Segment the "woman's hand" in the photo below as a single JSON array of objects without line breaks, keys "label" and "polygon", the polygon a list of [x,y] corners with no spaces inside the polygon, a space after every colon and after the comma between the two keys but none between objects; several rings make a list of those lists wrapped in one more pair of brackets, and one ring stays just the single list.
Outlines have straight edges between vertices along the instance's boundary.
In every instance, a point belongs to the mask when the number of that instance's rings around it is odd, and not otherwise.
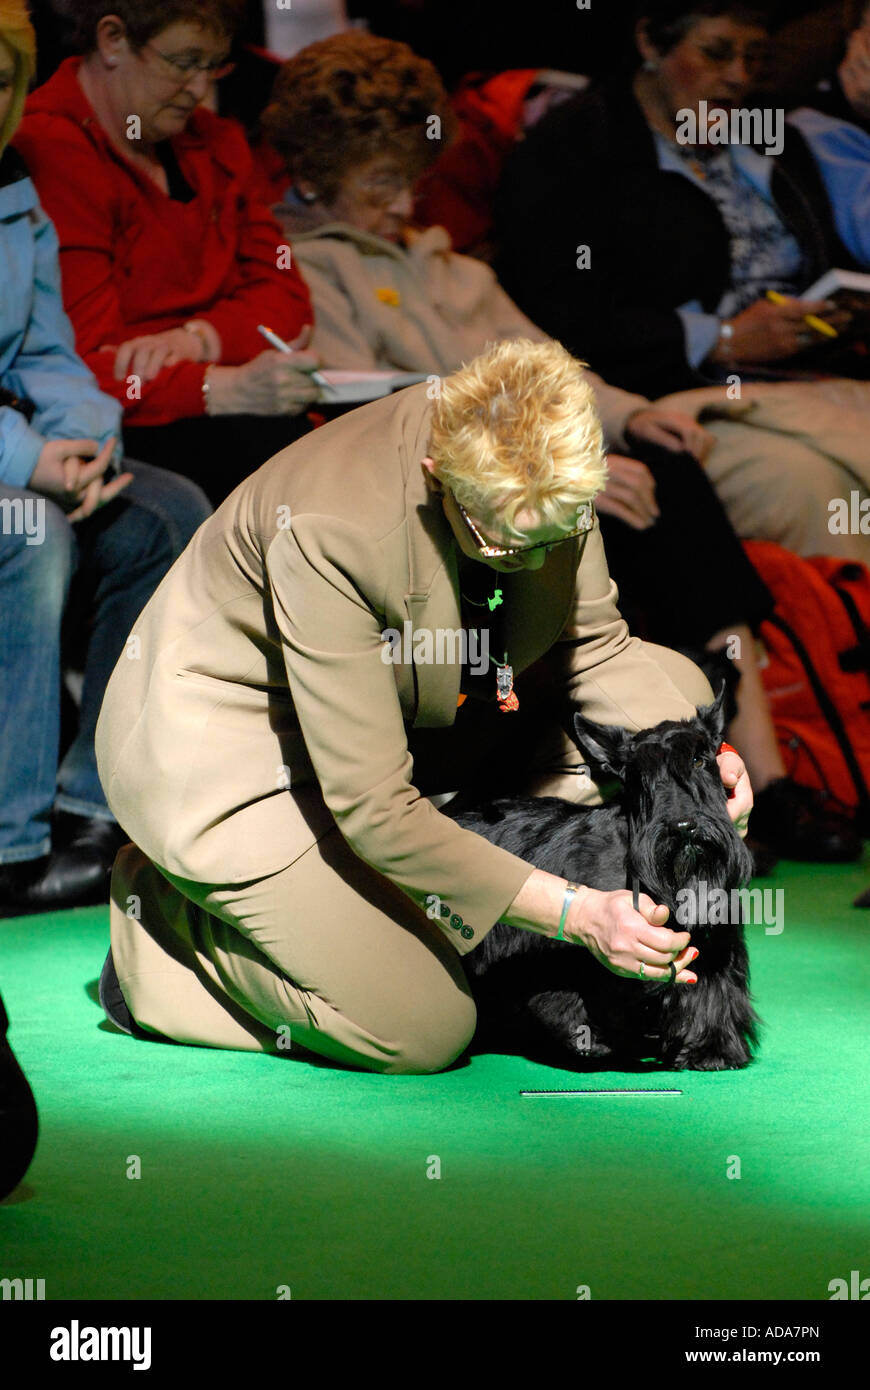
[{"label": "woman's hand", "polygon": [[728,791],[729,799],[727,805],[729,815],[741,838],[746,838],[750,814],[753,807],[753,794],[749,777],[742,759],[735,751],[729,749],[718,754],[716,759],[723,784]]},{"label": "woman's hand", "polygon": [[616,516],[634,529],[643,530],[654,524],[660,514],[655,495],[655,481],[649,469],[641,461],[608,453],[608,479],[605,489],[594,499],[597,511]]},{"label": "woman's hand", "polygon": [[852,316],[829,301],[788,300],[783,304],[775,304],[765,299],[757,301],[731,320],[734,335],[727,343],[719,343],[710,356],[710,360],[721,363],[748,363],[773,361],[790,357],[825,340],[804,321],[806,315],[810,314],[823,319],[838,331],[846,327]]},{"label": "woman's hand", "polygon": [[[122,474],[107,484],[103,484],[103,475],[114,451],[116,439],[110,438],[99,452],[97,442],[89,439],[51,440],[45,443],[28,484],[28,488],[50,498],[67,514],[67,519],[72,523],[92,514],[94,510],[110,501],[133,480],[133,473]],[[91,462],[84,457],[94,455]]]},{"label": "woman's hand", "polygon": [[320,365],[320,358],[313,352],[294,351],[292,355],[268,349],[243,366],[231,367],[214,366],[208,372],[209,392],[209,414],[296,415],[319,399],[320,388],[311,378],[310,373]]},{"label": "woman's hand", "polygon": [[689,452],[701,463],[715,443],[714,436],[697,423],[690,415],[677,411],[650,406],[640,409],[629,416],[624,427],[626,437],[658,445],[674,452]]},{"label": "woman's hand", "polygon": [[[603,892],[583,887],[570,905],[564,929],[565,938],[586,946],[600,963],[616,975],[657,980],[671,978],[670,964],[673,960],[676,970],[676,983],[696,983],[696,977],[687,968],[700,954],[691,945],[690,933],[666,928],[670,910],[663,904],[657,905],[645,894],[638,895],[639,910],[635,911],[629,890]],[[639,976],[641,963],[644,967],[644,977]]]},{"label": "woman's hand", "polygon": [[206,357],[204,342],[200,334],[180,328],[163,332],[131,338],[117,347],[105,344],[100,350],[115,351],[114,375],[116,380],[123,380],[129,375],[135,375],[144,381],[153,380],[165,366],[174,365],[183,360],[204,361]]}]

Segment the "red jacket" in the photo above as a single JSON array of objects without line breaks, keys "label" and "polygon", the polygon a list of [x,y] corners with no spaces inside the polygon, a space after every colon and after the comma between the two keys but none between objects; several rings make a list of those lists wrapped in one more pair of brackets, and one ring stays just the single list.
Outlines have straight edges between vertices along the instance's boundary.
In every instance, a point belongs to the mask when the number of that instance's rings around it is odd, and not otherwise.
[{"label": "red jacket", "polygon": [[164,368],[151,382],[141,384],[141,399],[128,400],[127,380],[114,380],[114,353],[99,350],[102,344],[118,345],[132,337],[178,327],[193,317],[208,320],[221,336],[223,364],[244,364],[268,347],[256,328],[263,321],[287,340],[313,319],[308,289],[295,267],[277,268],[285,240],[277,223],[253,194],[254,172],[250,150],[240,126],[197,107],[183,132],[171,141],[179,166],[197,195],[187,204],[167,197],[154,182],[117,152],[100,125],[77,79],[80,58],[65,59],[51,79],[31,95],[14,143],[27,163],[41,202],[58,232],[64,304],[75,328],[77,350],[94,372],[102,389],[120,401],[129,425],[158,425],[203,413],[202,384],[206,364],[187,362]]}]

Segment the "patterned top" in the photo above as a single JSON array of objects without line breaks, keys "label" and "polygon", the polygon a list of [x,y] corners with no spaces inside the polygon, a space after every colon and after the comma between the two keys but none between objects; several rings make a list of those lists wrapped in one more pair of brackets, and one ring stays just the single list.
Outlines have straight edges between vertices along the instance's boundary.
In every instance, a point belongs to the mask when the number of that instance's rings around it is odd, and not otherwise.
[{"label": "patterned top", "polygon": [[694,147],[672,143],[656,133],[656,139],[666,146],[669,154],[678,156],[677,163],[670,158],[667,165],[680,170],[716,202],[730,236],[731,264],[731,286],[722,297],[715,313],[722,319],[731,318],[763,297],[769,288],[791,295],[798,293],[803,282],[804,257],[800,245],[784,224],[772,199],[764,194],[737,164],[732,147],[724,146],[709,157],[700,160]]}]

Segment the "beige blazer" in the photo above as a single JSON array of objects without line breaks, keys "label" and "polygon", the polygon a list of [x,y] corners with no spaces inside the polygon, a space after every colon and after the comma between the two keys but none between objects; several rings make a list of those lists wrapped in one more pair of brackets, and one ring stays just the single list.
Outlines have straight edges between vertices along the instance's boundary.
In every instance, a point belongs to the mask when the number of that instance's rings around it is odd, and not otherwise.
[{"label": "beige blazer", "polygon": [[[461,669],[449,662],[384,661],[386,627],[455,631],[461,627],[456,544],[439,499],[426,488],[419,462],[428,451],[431,404],[425,382],[349,413],[292,444],[244,481],[202,526],[147,603],[111,676],[96,731],[97,763],[109,806],[130,837],[155,863],[186,879],[212,884],[240,883],[274,873],[290,865],[336,824],[354,852],[422,906],[435,893],[473,929],[470,937],[448,934],[462,954],[500,918],[532,870],[532,865],[450,822],[413,786],[407,729],[449,727],[456,718]],[[507,650],[517,674],[547,654],[567,698],[575,701],[582,682],[585,712],[594,719],[638,729],[694,711],[619,616],[595,515],[591,531],[553,552],[539,571],[500,575]]]},{"label": "beige blazer", "polygon": [[[447,375],[482,352],[488,342],[522,337],[545,342],[549,336],[527,318],[501,287],[491,267],[480,260],[452,252],[449,233],[440,226],[408,231],[407,248],[343,222],[310,226],[304,212],[280,203],[273,211],[278,215],[311,295],[315,320],[310,346],[328,368],[402,370]],[[647,398],[612,387],[589,371],[607,446],[619,450],[627,447],[623,429],[630,414],[649,405]]]}]

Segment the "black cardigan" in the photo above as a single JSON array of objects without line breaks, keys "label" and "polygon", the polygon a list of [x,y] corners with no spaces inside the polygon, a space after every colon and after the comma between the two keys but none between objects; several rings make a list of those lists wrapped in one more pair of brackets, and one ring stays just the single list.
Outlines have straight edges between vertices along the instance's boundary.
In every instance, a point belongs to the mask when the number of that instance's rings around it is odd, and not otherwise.
[{"label": "black cardigan", "polygon": [[[653,397],[710,382],[687,362],[683,326],[676,308],[695,299],[713,314],[730,281],[729,235],[716,203],[684,175],[659,169],[654,138],[628,84],[620,82],[598,85],[556,107],[533,128],[508,159],[496,199],[497,275],[526,315],[611,383]],[[774,168],[771,190],[784,222],[797,239],[806,256],[804,289],[833,264],[850,269],[856,264],[838,238],[820,174],[802,134],[786,124],[785,147]],[[590,247],[590,269],[578,268],[578,248]]]}]

